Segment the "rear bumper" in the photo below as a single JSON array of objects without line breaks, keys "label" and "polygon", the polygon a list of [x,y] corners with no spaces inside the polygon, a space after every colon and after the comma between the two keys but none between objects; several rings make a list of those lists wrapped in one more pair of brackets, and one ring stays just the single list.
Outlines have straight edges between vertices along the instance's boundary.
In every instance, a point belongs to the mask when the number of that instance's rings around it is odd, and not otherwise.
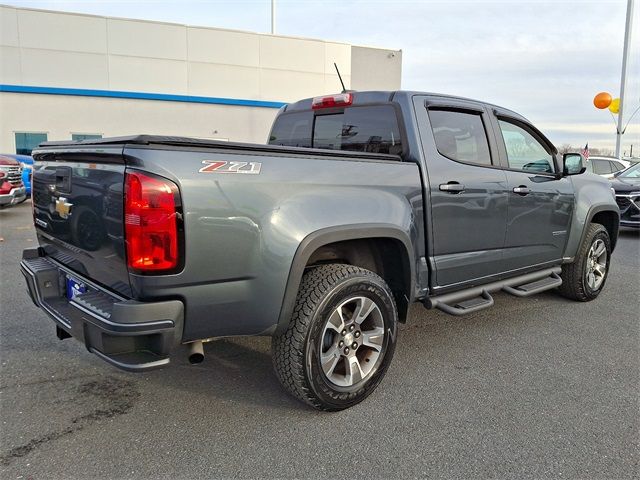
[{"label": "rear bumper", "polygon": [[11,205],[15,204],[26,198],[26,190],[24,186],[18,188],[14,188],[7,194],[0,195],[0,206]]},{"label": "rear bumper", "polygon": [[[141,371],[163,367],[169,363],[171,349],[180,342],[182,336],[184,308],[183,303],[177,300],[154,302],[141,302],[125,299],[105,290],[77,273],[72,272],[48,257],[42,256],[39,249],[24,250],[21,269],[27,284],[29,294],[34,303],[48,314],[55,323],[60,338],[71,336],[84,343],[87,349],[112,365],[127,371]],[[69,301],[66,296],[66,278],[69,274],[89,287],[89,291]]]}]

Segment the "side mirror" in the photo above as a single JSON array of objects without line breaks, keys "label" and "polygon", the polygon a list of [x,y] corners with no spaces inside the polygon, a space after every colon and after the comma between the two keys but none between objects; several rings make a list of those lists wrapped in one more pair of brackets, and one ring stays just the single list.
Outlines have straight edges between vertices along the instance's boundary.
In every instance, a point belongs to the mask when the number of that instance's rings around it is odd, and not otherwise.
[{"label": "side mirror", "polygon": [[583,164],[584,161],[582,155],[578,153],[567,153],[563,155],[563,174],[566,176],[571,175],[575,175],[585,173],[586,169]]}]

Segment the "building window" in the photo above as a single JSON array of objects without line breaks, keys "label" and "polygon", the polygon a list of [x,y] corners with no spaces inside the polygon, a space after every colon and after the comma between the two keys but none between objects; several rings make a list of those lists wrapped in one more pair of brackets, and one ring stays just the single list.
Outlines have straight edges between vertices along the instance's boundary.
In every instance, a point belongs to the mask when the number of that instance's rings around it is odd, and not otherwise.
[{"label": "building window", "polygon": [[72,140],[75,141],[92,140],[99,139],[103,138],[101,134],[72,134]]},{"label": "building window", "polygon": [[15,136],[16,154],[27,155],[31,155],[32,150],[36,148],[40,143],[47,141],[47,133],[34,133],[16,132]]}]

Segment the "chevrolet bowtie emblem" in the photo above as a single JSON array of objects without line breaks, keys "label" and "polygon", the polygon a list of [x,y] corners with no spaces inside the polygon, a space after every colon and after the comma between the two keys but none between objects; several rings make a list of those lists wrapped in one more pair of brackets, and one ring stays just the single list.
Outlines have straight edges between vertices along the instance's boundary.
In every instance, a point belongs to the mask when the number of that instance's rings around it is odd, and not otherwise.
[{"label": "chevrolet bowtie emblem", "polygon": [[61,218],[66,219],[69,217],[71,208],[73,204],[67,202],[67,199],[63,197],[59,197],[55,203],[55,209]]}]

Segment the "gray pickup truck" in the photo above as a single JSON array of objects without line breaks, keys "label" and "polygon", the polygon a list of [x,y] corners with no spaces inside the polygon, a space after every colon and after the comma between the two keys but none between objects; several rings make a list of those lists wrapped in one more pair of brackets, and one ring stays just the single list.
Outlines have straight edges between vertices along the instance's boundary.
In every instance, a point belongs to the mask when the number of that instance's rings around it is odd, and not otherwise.
[{"label": "gray pickup truck", "polygon": [[191,362],[203,360],[203,342],[223,336],[272,335],[273,362],[278,379],[292,395],[320,410],[341,410],[362,401],[378,386],[392,359],[398,335],[398,322],[405,322],[412,301],[458,316],[493,306],[492,293],[501,290],[520,298],[551,289],[573,300],[590,301],[602,291],[618,234],[619,211],[607,180],[584,172],[580,154],[559,155],[551,142],[522,116],[503,108],[467,99],[416,92],[350,92],[304,100],[282,107],[273,125],[268,146],[146,135],[77,142],[48,142],[33,154],[40,167],[33,175],[34,221],[40,247],[24,251],[21,266],[32,301],[54,320],[59,339],[74,336],[96,355],[122,370],[141,371],[167,365],[174,346],[188,343]]}]

